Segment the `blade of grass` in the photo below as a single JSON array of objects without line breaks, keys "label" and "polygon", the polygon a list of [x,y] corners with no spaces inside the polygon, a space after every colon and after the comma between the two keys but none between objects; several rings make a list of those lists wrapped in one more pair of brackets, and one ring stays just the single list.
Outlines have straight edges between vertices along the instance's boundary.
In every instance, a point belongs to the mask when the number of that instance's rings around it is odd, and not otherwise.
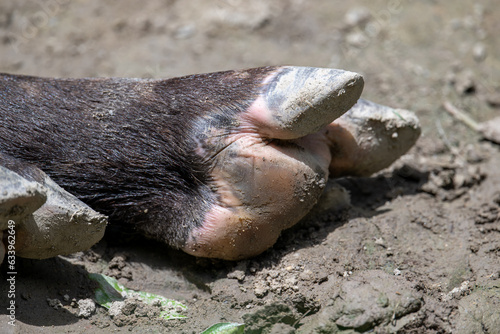
[{"label": "blade of grass", "polygon": [[236,323],[219,323],[210,327],[201,333],[202,334],[243,334],[244,332],[244,324]]},{"label": "blade of grass", "polygon": [[449,101],[445,101],[443,104],[444,109],[454,117],[475,131],[480,131],[480,125],[474,120],[464,112],[457,108]]},{"label": "blade of grass", "polygon": [[135,297],[146,303],[151,305],[159,302],[163,310],[160,314],[160,317],[166,319],[175,319],[186,318],[186,316],[179,313],[178,310],[187,310],[186,306],[179,302],[165,297],[147,292],[131,290],[120,284],[116,279],[102,274],[90,273],[89,278],[97,282],[99,286],[95,291],[95,296],[96,302],[104,308],[109,309],[114,301],[122,301],[129,297]]}]

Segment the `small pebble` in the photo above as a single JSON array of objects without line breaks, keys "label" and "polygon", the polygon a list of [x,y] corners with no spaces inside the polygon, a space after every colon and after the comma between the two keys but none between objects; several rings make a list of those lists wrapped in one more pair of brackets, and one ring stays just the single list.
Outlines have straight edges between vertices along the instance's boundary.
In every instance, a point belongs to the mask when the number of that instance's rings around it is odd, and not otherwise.
[{"label": "small pebble", "polygon": [[234,271],[227,274],[227,278],[232,279],[236,279],[241,282],[242,281],[244,280],[245,276],[245,272],[241,270],[234,270]]},{"label": "small pebble", "polygon": [[477,43],[473,48],[472,52],[474,60],[479,63],[485,60],[487,56],[486,46],[482,43]]},{"label": "small pebble", "polygon": [[472,72],[466,71],[457,76],[456,78],[455,85],[455,89],[459,94],[463,95],[474,94],[476,91],[476,84],[474,81]]},{"label": "small pebble", "polygon": [[261,298],[265,297],[268,293],[269,292],[269,288],[268,286],[258,282],[255,286],[254,289],[254,293],[257,298]]},{"label": "small pebble", "polygon": [[78,305],[79,311],[78,315],[79,317],[88,318],[93,314],[94,314],[96,310],[96,306],[94,301],[92,299],[88,298],[86,299],[82,299],[78,301]]},{"label": "small pebble", "polygon": [[138,303],[139,301],[133,298],[125,300],[125,303],[121,309],[121,313],[128,316],[129,315],[130,315],[134,312],[138,305]]},{"label": "small pebble", "polygon": [[360,48],[364,48],[368,45],[370,41],[368,37],[364,33],[360,32],[353,32],[346,35],[346,40],[347,44],[353,47]]},{"label": "small pebble", "polygon": [[112,318],[115,317],[119,316],[121,313],[122,308],[124,307],[125,303],[124,301],[116,301],[112,303],[108,311],[109,314]]},{"label": "small pebble", "polygon": [[369,10],[365,7],[357,7],[350,9],[345,15],[344,20],[347,26],[352,27],[365,25],[370,19],[371,17],[371,14]]},{"label": "small pebble", "polygon": [[308,281],[312,280],[314,276],[312,271],[308,269],[305,270],[305,271],[299,274],[299,277],[301,280]]},{"label": "small pebble", "polygon": [[47,298],[47,301],[48,305],[56,310],[62,307],[62,304],[60,300],[58,299],[53,299]]}]

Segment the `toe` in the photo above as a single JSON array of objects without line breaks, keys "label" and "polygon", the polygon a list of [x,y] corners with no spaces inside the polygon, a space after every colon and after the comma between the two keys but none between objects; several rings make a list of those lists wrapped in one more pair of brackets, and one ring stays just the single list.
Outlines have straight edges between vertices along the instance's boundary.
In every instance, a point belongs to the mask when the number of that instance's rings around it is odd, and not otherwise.
[{"label": "toe", "polygon": [[359,98],[363,88],[363,79],[361,75],[351,72],[333,69],[302,67],[283,67],[269,77],[265,83],[264,90],[261,95],[253,104],[244,116],[250,124],[255,124],[259,132],[268,138],[287,139],[294,139],[316,132],[339,117],[353,106]]},{"label": "toe", "polygon": [[329,169],[331,178],[348,175],[355,176],[367,176],[387,167],[404,154],[416,143],[421,131],[418,119],[415,114],[407,110],[395,109],[368,101],[360,99],[356,105],[345,114],[327,127],[332,158]]}]

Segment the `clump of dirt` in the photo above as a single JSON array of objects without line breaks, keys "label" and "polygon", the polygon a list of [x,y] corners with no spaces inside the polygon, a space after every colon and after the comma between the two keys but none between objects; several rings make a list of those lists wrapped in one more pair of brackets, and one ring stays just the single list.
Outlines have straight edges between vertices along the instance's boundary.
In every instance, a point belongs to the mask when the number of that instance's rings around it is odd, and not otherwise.
[{"label": "clump of dirt", "polygon": [[[366,82],[363,97],[391,107],[416,111],[423,130],[417,145],[393,166],[369,178],[344,178],[330,182],[326,190],[343,194],[343,210],[334,210],[326,201],[295,227],[283,232],[275,246],[254,259],[236,262],[199,259],[132,235],[108,230],[105,239],[88,251],[45,260],[16,259],[16,328],[8,327],[7,298],[0,298],[0,324],[13,333],[79,333],[83,331],[110,333],[198,333],[216,322],[245,322],[248,333],[350,333],[354,331],[384,333],[496,333],[500,327],[498,313],[500,302],[500,146],[486,141],[447,113],[442,104],[448,101],[481,124],[497,116],[500,105],[500,44],[497,37],[499,16],[492,1],[461,0],[452,2],[412,1],[365,1],[337,2],[288,0],[270,1],[122,1],[118,3],[45,1],[37,2],[21,1],[0,3],[0,46],[2,53],[0,71],[45,76],[74,76],[170,77],[194,73],[270,65],[298,65],[338,68],[362,73]],[[131,299],[116,316],[98,306],[92,311],[94,284],[87,273],[101,273],[113,276],[130,289],[146,291],[181,301],[188,306],[185,320],[159,321],[154,310]],[[1,284],[0,296],[7,296],[9,286]],[[5,263],[1,269],[2,281],[8,278]]]}]

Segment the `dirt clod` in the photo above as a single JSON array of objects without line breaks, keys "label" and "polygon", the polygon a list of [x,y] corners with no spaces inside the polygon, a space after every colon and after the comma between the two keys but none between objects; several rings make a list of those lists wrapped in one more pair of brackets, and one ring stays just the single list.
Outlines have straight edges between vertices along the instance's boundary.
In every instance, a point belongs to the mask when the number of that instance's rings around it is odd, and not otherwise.
[{"label": "dirt clod", "polygon": [[79,317],[88,318],[93,314],[94,314],[96,310],[96,306],[94,301],[92,299],[86,298],[88,299],[82,299],[78,301],[78,305],[79,311],[78,315]]},{"label": "dirt clod", "polygon": [[243,315],[243,319],[246,325],[245,330],[246,333],[254,334],[269,333],[271,328],[278,324],[284,324],[292,327],[298,320],[298,316],[289,306],[282,304],[270,304],[254,312]]}]

